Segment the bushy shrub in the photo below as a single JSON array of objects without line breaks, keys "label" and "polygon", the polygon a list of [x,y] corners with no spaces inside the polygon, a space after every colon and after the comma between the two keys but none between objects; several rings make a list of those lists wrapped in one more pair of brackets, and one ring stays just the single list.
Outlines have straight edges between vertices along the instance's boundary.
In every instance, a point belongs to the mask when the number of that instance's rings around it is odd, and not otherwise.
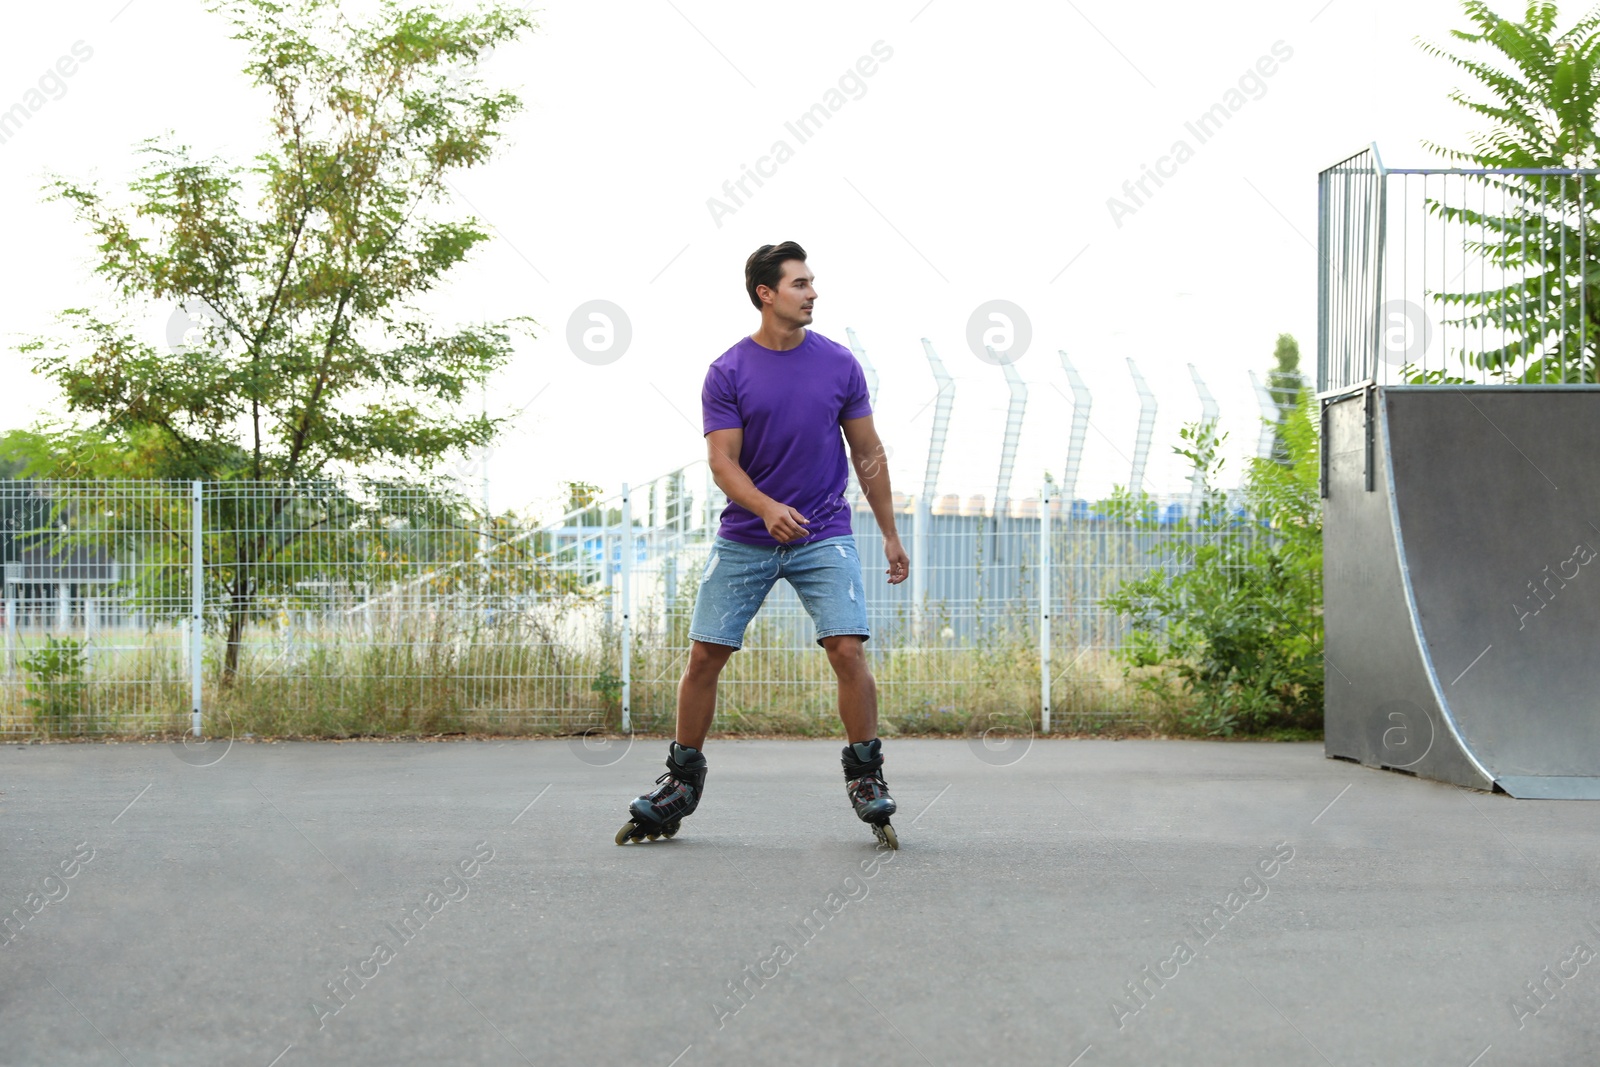
[{"label": "bushy shrub", "polygon": [[[1107,602],[1131,621],[1132,633],[1119,654],[1130,677],[1161,701],[1179,729],[1216,736],[1321,728],[1323,695],[1322,556],[1318,432],[1314,418],[1316,401],[1303,389],[1281,428],[1285,459],[1253,459],[1245,484],[1242,516],[1211,484],[1223,464],[1217,455],[1221,441],[1210,424],[1190,424],[1181,434],[1188,446],[1174,449],[1191,460],[1205,484],[1203,507],[1160,550],[1172,554],[1176,572],[1160,567],[1121,585]],[[1136,517],[1148,510],[1130,494],[1123,505]]]},{"label": "bushy shrub", "polygon": [[86,729],[89,724],[78,721],[85,709],[87,653],[85,643],[70,637],[59,639],[47,634],[44,645],[28,653],[19,664],[30,677],[25,683],[26,695],[22,703],[32,711],[36,729],[45,736],[59,736],[71,732],[75,727]]}]

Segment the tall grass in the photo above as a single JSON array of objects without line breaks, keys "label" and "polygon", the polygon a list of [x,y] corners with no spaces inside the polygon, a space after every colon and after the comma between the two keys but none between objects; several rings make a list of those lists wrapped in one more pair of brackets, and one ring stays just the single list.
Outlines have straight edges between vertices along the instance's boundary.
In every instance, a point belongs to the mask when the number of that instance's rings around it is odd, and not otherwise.
[{"label": "tall grass", "polygon": [[[592,602],[576,602],[564,611],[487,619],[479,612],[399,613],[381,618],[370,632],[359,626],[257,627],[241,649],[240,668],[231,685],[222,684],[222,640],[210,635],[203,645],[202,700],[208,734],[335,738],[462,734],[564,734],[621,727],[619,642]],[[1036,730],[1040,717],[1038,643],[1031,624],[992,628],[974,645],[916,647],[894,632],[902,619],[866,646],[878,688],[883,735]],[[190,681],[182,634],[172,630],[98,633],[72,706],[50,721],[40,721],[27,701],[40,682],[17,664],[0,681],[0,734],[42,736],[175,736],[190,726]],[[782,621],[758,616],[722,675],[714,731],[736,734],[838,735],[837,688],[825,652],[815,644],[795,642]],[[1166,715],[1123,672],[1109,650],[1080,649],[1067,633],[1056,642],[1052,727],[1057,732],[1164,731]],[[674,723],[677,685],[688,655],[687,612],[655,613],[660,625],[634,635],[631,669],[631,718],[636,732],[668,732]],[[23,660],[32,644],[22,643],[15,659]]]}]

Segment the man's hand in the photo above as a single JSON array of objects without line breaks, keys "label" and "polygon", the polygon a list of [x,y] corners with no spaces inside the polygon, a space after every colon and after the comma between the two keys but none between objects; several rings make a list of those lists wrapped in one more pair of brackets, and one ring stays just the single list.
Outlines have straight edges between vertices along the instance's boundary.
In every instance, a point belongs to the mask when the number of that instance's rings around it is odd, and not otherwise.
[{"label": "man's hand", "polygon": [[898,537],[885,539],[884,550],[889,566],[886,572],[889,576],[888,584],[899,584],[907,578],[909,571],[909,558]]},{"label": "man's hand", "polygon": [[807,532],[805,527],[809,521],[797,511],[787,505],[775,502],[770,508],[763,512],[761,516],[770,535],[782,544],[804,536]]}]

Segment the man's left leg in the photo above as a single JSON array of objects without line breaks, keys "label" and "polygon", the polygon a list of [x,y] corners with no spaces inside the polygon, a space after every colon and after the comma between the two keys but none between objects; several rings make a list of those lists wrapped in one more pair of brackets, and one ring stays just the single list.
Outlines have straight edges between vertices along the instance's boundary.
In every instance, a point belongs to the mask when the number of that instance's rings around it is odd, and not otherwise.
[{"label": "man's left leg", "polygon": [[838,682],[838,711],[849,742],[867,742],[877,737],[877,707],[875,682],[864,652],[865,636],[846,634],[821,639]]},{"label": "man's left leg", "polygon": [[873,827],[880,840],[898,849],[898,842],[887,825],[897,806],[889,793],[883,773],[882,745],[877,736],[877,713],[875,683],[864,654],[865,638],[854,635],[839,635],[822,639],[839,682],[839,713],[849,741],[840,754],[848,796],[858,816]]},{"label": "man's left leg", "polygon": [[871,825],[881,841],[893,848],[899,848],[888,821],[896,809],[896,803],[890,795],[883,772],[882,744],[877,735],[877,714],[875,684],[863,650],[865,638],[854,635],[837,635],[821,639],[837,677],[839,686],[839,713],[850,743],[843,748],[841,758],[848,796],[858,817]]},{"label": "man's left leg", "polygon": [[878,737],[876,687],[863,650],[870,633],[865,610],[865,591],[853,538],[845,536],[807,545],[784,565],[783,571],[816,623],[818,643],[825,648],[839,684],[839,714],[849,742],[840,753],[848,796],[858,817],[872,826],[880,841],[895,849],[899,845],[888,820],[897,808],[884,780],[882,746]]}]

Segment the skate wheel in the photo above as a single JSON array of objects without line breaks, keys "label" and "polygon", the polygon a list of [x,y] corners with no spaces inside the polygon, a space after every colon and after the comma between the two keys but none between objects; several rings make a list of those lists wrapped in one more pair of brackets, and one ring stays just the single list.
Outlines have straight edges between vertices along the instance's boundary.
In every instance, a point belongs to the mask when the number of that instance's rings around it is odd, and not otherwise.
[{"label": "skate wheel", "polygon": [[650,841],[655,841],[659,839],[662,835],[657,832],[653,832],[646,835]]},{"label": "skate wheel", "polygon": [[637,828],[634,822],[631,820],[619,830],[615,836],[615,843],[620,846],[625,844],[634,834]]},{"label": "skate wheel", "polygon": [[878,841],[892,850],[899,850],[897,835],[892,825],[886,822],[880,825],[875,825],[873,829]]},{"label": "skate wheel", "polygon": [[678,831],[679,827],[675,826],[671,828],[663,831],[661,836],[670,840]]}]

